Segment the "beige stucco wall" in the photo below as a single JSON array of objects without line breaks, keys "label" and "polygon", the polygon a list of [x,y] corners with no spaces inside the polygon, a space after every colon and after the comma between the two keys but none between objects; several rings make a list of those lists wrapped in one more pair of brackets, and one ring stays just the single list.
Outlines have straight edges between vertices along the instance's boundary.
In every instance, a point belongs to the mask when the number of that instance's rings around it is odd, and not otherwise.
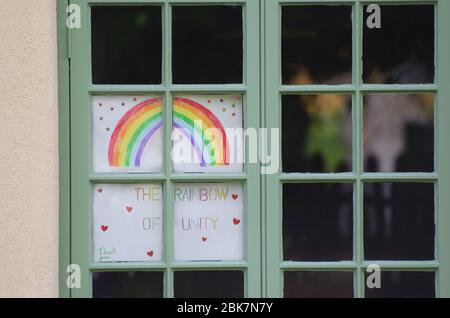
[{"label": "beige stucco wall", "polygon": [[0,297],[58,297],[58,210],[57,93],[56,42],[56,0],[0,0]]}]

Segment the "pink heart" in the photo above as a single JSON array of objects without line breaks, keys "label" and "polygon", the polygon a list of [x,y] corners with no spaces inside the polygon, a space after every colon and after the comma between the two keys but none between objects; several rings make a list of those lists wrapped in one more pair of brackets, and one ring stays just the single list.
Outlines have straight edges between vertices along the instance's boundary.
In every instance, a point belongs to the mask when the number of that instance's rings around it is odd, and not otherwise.
[{"label": "pink heart", "polygon": [[207,241],[207,237],[202,237],[202,241],[205,242]]},{"label": "pink heart", "polygon": [[99,188],[97,191],[99,192],[97,193],[102,193],[103,192],[103,188]]},{"label": "pink heart", "polygon": [[102,225],[101,228],[102,231],[104,232],[108,231],[109,227],[105,225]]},{"label": "pink heart", "polygon": [[234,199],[235,201],[238,197],[238,195],[236,194],[232,194],[233,201]]},{"label": "pink heart", "polygon": [[147,254],[149,257],[153,257],[154,253],[154,251],[152,250],[148,251],[147,250]]},{"label": "pink heart", "polygon": [[129,206],[125,208],[127,209],[126,210],[130,213],[132,212],[133,208],[134,207]]},{"label": "pink heart", "polygon": [[240,220],[239,218],[234,218],[233,221],[234,225],[239,225],[241,221]]}]

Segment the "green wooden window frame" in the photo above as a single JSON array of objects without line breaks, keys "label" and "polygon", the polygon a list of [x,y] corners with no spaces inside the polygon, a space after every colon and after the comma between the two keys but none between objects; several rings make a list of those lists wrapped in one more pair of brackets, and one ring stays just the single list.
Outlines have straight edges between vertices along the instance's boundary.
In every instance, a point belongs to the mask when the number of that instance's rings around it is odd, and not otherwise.
[{"label": "green wooden window frame", "polygon": [[[260,191],[259,167],[255,165],[246,165],[243,173],[206,173],[202,174],[174,173],[171,159],[172,97],[177,94],[189,93],[224,94],[242,94],[244,105],[244,127],[259,127],[259,39],[258,35],[259,3],[254,1],[236,0],[231,3],[242,6],[244,42],[244,74],[243,84],[229,85],[173,85],[171,77],[171,12],[173,5],[204,5],[205,1],[135,1],[71,0],[70,3],[77,4],[81,9],[82,28],[69,31],[70,77],[70,159],[70,206],[70,236],[62,239],[63,245],[70,241],[70,263],[81,266],[81,288],[69,291],[71,297],[91,297],[91,273],[97,271],[153,271],[164,272],[164,297],[173,297],[173,273],[178,270],[239,270],[244,272],[244,294],[249,297],[260,297],[261,291],[260,248],[253,248],[259,245],[260,231],[259,197]],[[91,159],[91,130],[90,121],[92,96],[102,94],[121,94],[125,95],[156,94],[162,95],[164,100],[164,165],[163,172],[158,174],[92,174]],[[90,10],[92,6],[111,5],[144,5],[161,6],[163,14],[163,83],[159,85],[92,85],[90,55]],[[235,182],[243,184],[245,197],[244,202],[246,228],[244,241],[245,261],[239,262],[177,262],[173,260],[172,216],[174,184],[187,182],[197,183],[212,182]],[[92,263],[91,258],[92,239],[90,234],[92,226],[92,187],[100,183],[120,184],[125,183],[158,183],[163,185],[163,236],[164,256],[162,262],[143,263],[139,262],[115,263]],[[225,4],[231,1],[216,0],[207,2],[211,5]]]},{"label": "green wooden window frame", "polygon": [[[435,184],[435,220],[436,224],[435,261],[378,261],[383,270],[409,270],[431,271],[436,273],[436,297],[450,297],[450,233],[446,228],[450,223],[450,196],[445,194],[450,188],[450,145],[444,136],[450,136],[450,127],[446,119],[450,117],[450,40],[444,30],[450,29],[450,2],[442,0],[212,0],[206,1],[194,0],[58,0],[59,131],[60,145],[60,297],[91,297],[91,271],[164,271],[164,297],[173,297],[173,277],[176,270],[240,270],[244,272],[245,297],[283,297],[283,272],[288,271],[351,271],[354,275],[354,297],[364,297],[364,271],[369,263],[364,261],[363,240],[363,186],[365,182],[428,182]],[[352,95],[353,141],[353,172],[340,174],[325,174],[281,173],[261,176],[259,164],[246,164],[243,173],[221,174],[181,174],[173,173],[171,160],[165,160],[163,174],[93,174],[91,167],[91,96],[101,94],[147,94],[158,93],[164,97],[164,158],[170,158],[171,142],[170,138],[172,95],[183,93],[238,93],[244,96],[244,127],[281,128],[281,96],[289,94],[322,93],[344,93]],[[387,4],[435,4],[436,79],[434,84],[420,85],[375,85],[362,83],[362,35],[363,5],[368,3]],[[436,94],[435,121],[435,173],[364,173],[362,165],[362,139],[360,134],[362,122],[362,95],[368,92],[430,92]],[[163,83],[159,85],[92,85],[90,64],[90,5],[133,5],[138,4],[158,5],[163,9]],[[171,76],[171,8],[175,5],[201,5],[237,4],[243,6],[244,56],[244,84],[226,85],[173,85]],[[163,183],[164,195],[164,243],[165,253],[162,263],[91,263],[91,239],[92,187],[100,183],[135,183]],[[184,182],[242,182],[245,192],[245,262],[177,262],[172,259],[172,203],[174,184]],[[321,85],[281,86],[281,6],[298,4],[343,5],[352,6],[353,38],[353,85]],[[314,183],[318,182],[344,182],[354,184],[353,202],[354,206],[353,260],[345,262],[282,262],[282,183]],[[67,16],[66,7],[70,3],[79,4],[82,15],[82,28],[68,30],[65,25]],[[81,289],[68,289],[66,283],[68,264],[79,264],[82,271]]]},{"label": "green wooden window frame", "polygon": [[[449,95],[448,88],[450,81],[448,53],[450,49],[449,40],[445,39],[444,32],[449,26],[450,3],[446,1],[387,1],[383,0],[339,1],[307,1],[282,0],[278,1],[266,1],[265,16],[265,59],[266,70],[265,105],[273,106],[264,108],[267,127],[281,127],[281,96],[291,94],[326,93],[343,93],[352,95],[353,139],[353,165],[351,173],[323,174],[282,173],[267,176],[266,193],[271,195],[265,197],[267,247],[265,248],[267,269],[266,296],[278,297],[283,294],[283,272],[288,271],[348,271],[354,273],[354,297],[364,297],[364,271],[371,263],[380,265],[382,270],[397,270],[408,271],[415,270],[436,272],[436,297],[448,297],[450,290],[450,273],[449,269],[450,255],[448,247],[450,237],[446,227],[450,220],[448,211],[450,202],[448,196],[449,168],[447,164],[450,153],[449,145],[445,137],[449,135],[450,130],[444,119],[449,117]],[[423,85],[379,85],[362,83],[362,76],[363,4],[435,4],[435,40],[436,50],[435,66],[436,73],[435,84]],[[362,121],[363,93],[381,93],[430,92],[436,94],[437,98],[435,109],[435,173],[367,173],[363,172],[362,139]],[[352,7],[353,37],[353,85],[322,85],[288,86],[281,85],[281,51],[280,46],[281,6],[287,5],[313,4],[347,5]],[[436,226],[435,261],[365,261],[363,246],[363,185],[367,182],[427,182],[435,184],[435,220]],[[282,183],[319,183],[321,182],[332,183],[353,183],[353,224],[353,260],[336,262],[283,262],[282,251],[281,214],[282,209],[281,202]]]}]

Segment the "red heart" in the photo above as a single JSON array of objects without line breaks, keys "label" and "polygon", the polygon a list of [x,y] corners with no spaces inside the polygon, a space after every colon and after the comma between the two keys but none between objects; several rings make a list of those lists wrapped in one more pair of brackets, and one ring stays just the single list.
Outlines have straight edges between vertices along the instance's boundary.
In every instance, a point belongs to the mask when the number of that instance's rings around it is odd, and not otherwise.
[{"label": "red heart", "polygon": [[154,251],[152,250],[148,251],[147,250],[147,254],[149,257],[153,257],[154,253]]},{"label": "red heart", "polygon": [[239,225],[241,221],[240,220],[239,218],[234,218],[233,221],[234,225]]},{"label": "red heart", "polygon": [[207,241],[207,237],[202,237],[202,241],[205,242]]},{"label": "red heart", "polygon": [[104,232],[108,231],[109,227],[105,225],[102,225],[101,228],[102,231]]},{"label": "red heart", "polygon": [[234,199],[235,201],[238,197],[238,195],[236,194],[232,194],[233,201]]},{"label": "red heart", "polygon": [[97,191],[99,192],[97,193],[102,193],[103,192],[103,188],[99,188]]},{"label": "red heart", "polygon": [[129,206],[125,208],[127,209],[126,210],[130,213],[132,212],[133,208],[134,207]]}]

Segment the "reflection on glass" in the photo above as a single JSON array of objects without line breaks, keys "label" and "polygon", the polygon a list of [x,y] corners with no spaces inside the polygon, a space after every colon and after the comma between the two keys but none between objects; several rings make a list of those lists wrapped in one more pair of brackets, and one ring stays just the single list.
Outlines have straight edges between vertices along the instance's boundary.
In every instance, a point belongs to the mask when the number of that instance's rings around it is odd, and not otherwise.
[{"label": "reflection on glass", "polygon": [[242,8],[238,6],[180,6],[172,8],[173,31],[172,35],[173,47],[173,82],[177,84],[212,84],[243,83],[243,33]]},{"label": "reflection on glass", "polygon": [[244,298],[244,276],[243,272],[237,271],[179,271],[174,273],[174,294],[176,298]]},{"label": "reflection on glass", "polygon": [[162,25],[161,8],[157,6],[92,6],[92,78],[94,84],[160,84],[162,71]]},{"label": "reflection on glass", "polygon": [[284,272],[284,298],[353,298],[353,272],[335,272],[321,271],[311,272]]},{"label": "reflection on glass", "polygon": [[[373,288],[371,289],[366,286],[365,293],[366,298],[435,298],[435,276],[434,272],[395,272],[386,271],[381,273],[381,288]],[[366,273],[366,280],[368,276]]]},{"label": "reflection on glass", "polygon": [[96,298],[163,298],[163,272],[92,272],[93,286],[93,297]]},{"label": "reflection on glass", "polygon": [[434,185],[426,183],[365,183],[364,188],[364,248],[366,260],[434,260],[434,238],[435,234],[434,215]]},{"label": "reflection on glass", "polygon": [[364,100],[364,159],[365,171],[372,172],[434,172],[434,94],[367,94]]},{"label": "reflection on glass", "polygon": [[319,84],[348,84],[352,82],[352,31],[351,6],[285,6],[282,10],[282,62],[283,84],[290,85]]},{"label": "reflection on glass", "polygon": [[284,184],[283,189],[283,241],[284,261],[329,261],[348,260],[352,259],[352,234],[353,230],[352,205],[353,188],[351,184]]},{"label": "reflection on glass", "polygon": [[[434,5],[382,5],[381,10],[381,28],[372,28],[364,27],[364,82],[368,83],[387,84],[394,83],[399,84],[430,83],[434,82]],[[365,13],[365,20],[369,17],[370,13]]]},{"label": "reflection on glass", "polygon": [[283,96],[282,103],[282,158],[283,172],[349,172],[352,167],[352,127],[351,104],[351,95],[322,94],[320,95],[291,95]]}]

